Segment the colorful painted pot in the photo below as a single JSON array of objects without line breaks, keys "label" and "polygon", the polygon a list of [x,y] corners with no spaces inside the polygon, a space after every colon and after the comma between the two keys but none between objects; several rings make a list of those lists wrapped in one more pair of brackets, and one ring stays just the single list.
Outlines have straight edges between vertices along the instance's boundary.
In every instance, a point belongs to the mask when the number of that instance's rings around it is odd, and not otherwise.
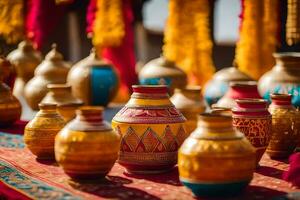
[{"label": "colorful painted pot", "polygon": [[170,61],[163,57],[159,57],[159,58],[154,59],[149,62],[140,70],[139,75],[139,80],[141,84],[146,85],[168,85],[170,89],[169,91],[171,95],[172,94],[173,94],[175,88],[183,88],[186,86],[187,82],[187,75],[180,68],[176,66],[174,62]]},{"label": "colorful painted pot", "polygon": [[26,146],[33,154],[37,156],[38,159],[54,159],[54,142],[56,134],[65,126],[65,122],[63,118],[59,115],[56,109],[56,104],[39,104],[40,111],[36,115],[33,120],[30,121],[26,126],[24,132],[24,142]]},{"label": "colorful painted pot", "polygon": [[118,153],[120,146],[120,135],[113,131],[108,123],[104,121],[102,116],[103,110],[101,107],[96,107],[82,106],[77,112],[76,118],[66,125],[57,135],[55,139],[55,157],[60,166],[62,167],[66,174],[75,179],[90,179],[103,178],[111,169],[117,159]]},{"label": "colorful painted pot", "polygon": [[297,112],[295,107],[291,103],[292,96],[288,94],[271,94],[272,103],[269,108],[270,113],[272,114],[272,136],[268,147],[266,153],[272,158],[287,158],[294,151],[298,144],[300,140],[300,132],[297,127]]},{"label": "colorful painted pot", "polygon": [[34,49],[33,45],[30,41],[26,40],[24,40],[19,44],[17,49],[13,51],[8,54],[7,58],[15,67],[16,73],[17,71],[17,76],[15,80],[14,88],[13,89],[13,93],[16,97],[21,98],[19,97],[24,98],[24,88],[26,83],[34,76],[34,72],[37,66],[41,63],[42,59],[41,53],[38,51]]},{"label": "colorful painted pot", "polygon": [[226,93],[217,103],[218,104],[213,105],[214,107],[233,108],[236,104],[235,100],[237,99],[248,98],[261,98],[260,94],[258,93],[257,84],[255,81],[250,81],[246,82],[232,82],[230,83],[230,87],[228,91]]},{"label": "colorful painted pot", "polygon": [[50,52],[46,56],[42,63],[38,65],[35,71],[35,76],[25,85],[24,92],[25,98],[29,106],[34,110],[38,110],[38,105],[42,100],[48,92],[47,85],[52,83],[59,84],[65,83],[67,75],[70,69],[70,64],[63,60],[63,55],[57,51],[57,47],[54,43]]},{"label": "colorful painted pot", "polygon": [[6,78],[6,70],[7,70],[11,67],[11,63],[3,57],[0,56],[0,127],[4,127],[12,125],[15,121],[19,120],[21,115],[22,110],[21,105],[18,99],[14,96],[12,94],[10,87],[3,82],[4,78]]},{"label": "colorful painted pot", "polygon": [[222,69],[215,73],[213,77],[205,86],[204,91],[205,91],[204,95],[206,102],[210,105],[214,104],[225,95],[229,88],[229,83],[233,81],[252,81],[252,79],[247,75],[240,71],[234,63],[233,67],[229,67]]},{"label": "colorful painted pot", "polygon": [[206,108],[205,103],[201,94],[201,87],[199,86],[189,86],[183,89],[176,88],[174,94],[171,98],[172,103],[173,103],[178,110],[184,115],[187,120],[186,125],[186,130],[188,134],[189,134],[196,129],[198,120],[197,118],[198,114],[202,113],[204,112]]},{"label": "colorful painted pot", "polygon": [[243,134],[233,129],[232,124],[232,119],[230,116],[226,116],[215,114],[206,114],[200,114],[198,127],[184,142],[180,148],[178,155],[178,165],[180,181],[187,187],[197,196],[223,196],[237,193],[247,186],[252,179],[255,168],[255,150]]},{"label": "colorful painted pot", "polygon": [[116,72],[113,65],[104,60],[100,59],[94,49],[92,49],[90,55],[77,63],[73,66],[68,75],[67,80],[68,84],[72,85],[72,92],[74,96],[82,100],[85,105],[96,105],[107,106],[109,102],[113,99],[116,94],[118,90],[119,84],[119,80]]},{"label": "colorful painted pot", "polygon": [[274,56],[276,60],[276,64],[271,71],[267,72],[260,78],[259,83],[259,90],[262,95],[264,99],[266,99],[271,103],[271,98],[270,94],[275,93],[288,94],[292,94],[292,104],[296,107],[300,106],[300,52],[285,52],[283,53],[275,53]]},{"label": "colorful painted pot", "polygon": [[272,118],[271,114],[267,111],[268,105],[267,100],[259,99],[237,99],[236,102],[236,106],[232,109],[233,125],[236,129],[245,134],[246,137],[250,142],[256,149],[256,160],[257,164],[258,164],[266,149],[269,143],[271,137],[272,131]]},{"label": "colorful painted pot", "polygon": [[131,98],[124,108],[120,110],[112,120],[112,126],[122,137],[121,145],[118,162],[125,167],[128,173],[142,174],[159,173],[172,169],[177,162],[177,150],[188,135],[185,129],[184,124],[186,120],[182,114],[174,106],[169,99],[167,86],[158,86],[134,85]]},{"label": "colorful painted pot", "polygon": [[45,97],[43,99],[41,103],[50,103],[57,104],[57,110],[60,115],[64,118],[66,122],[68,122],[74,118],[76,114],[75,113],[75,112],[78,107],[83,105],[82,101],[74,97],[71,92],[71,86],[66,84],[48,84],[47,87],[49,91]]}]

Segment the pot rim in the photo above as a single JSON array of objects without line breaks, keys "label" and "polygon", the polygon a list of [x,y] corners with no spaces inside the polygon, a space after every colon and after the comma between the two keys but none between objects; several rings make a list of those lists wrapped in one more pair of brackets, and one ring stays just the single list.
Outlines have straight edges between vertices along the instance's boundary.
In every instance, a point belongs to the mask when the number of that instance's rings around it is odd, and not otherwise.
[{"label": "pot rim", "polygon": [[202,87],[199,85],[189,85],[183,88],[175,88],[175,92],[187,91],[190,92],[199,92],[199,93],[202,91]]},{"label": "pot rim", "polygon": [[62,89],[71,88],[71,85],[66,83],[62,83],[62,84],[57,83],[53,84],[55,83],[49,83],[51,84],[47,84],[47,88],[50,89],[56,88],[54,89],[58,88],[56,89]]},{"label": "pot rim", "polygon": [[291,57],[295,57],[300,58],[300,52],[275,52],[277,53],[273,53],[273,56],[276,58],[282,58]]},{"label": "pot rim", "polygon": [[252,98],[242,98],[240,99],[236,99],[235,102],[237,103],[241,103],[256,104],[267,104],[268,102],[268,101],[264,99]]},{"label": "pot rim", "polygon": [[231,86],[229,87],[236,87],[234,86],[243,87],[250,87],[257,86],[257,81],[231,81],[229,85]]}]

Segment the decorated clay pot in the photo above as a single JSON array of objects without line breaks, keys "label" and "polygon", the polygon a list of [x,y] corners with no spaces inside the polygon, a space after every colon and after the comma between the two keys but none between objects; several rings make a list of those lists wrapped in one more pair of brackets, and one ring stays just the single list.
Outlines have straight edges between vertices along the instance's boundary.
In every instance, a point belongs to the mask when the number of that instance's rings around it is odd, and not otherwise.
[{"label": "decorated clay pot", "polygon": [[187,77],[185,73],[181,69],[176,66],[174,62],[170,61],[163,57],[159,57],[159,58],[154,59],[149,62],[140,70],[139,75],[139,80],[141,84],[148,85],[168,85],[170,90],[169,89],[170,94],[173,94],[175,88],[183,88],[186,86],[187,82]]},{"label": "decorated clay pot", "polygon": [[74,97],[71,92],[71,86],[66,84],[48,84],[47,87],[49,91],[45,97],[43,98],[42,103],[52,103],[57,104],[57,110],[58,112],[65,120],[67,122],[74,118],[76,114],[75,113],[76,110],[79,106],[84,105],[82,101]]},{"label": "decorated clay pot", "polygon": [[217,114],[206,114],[200,114],[198,127],[184,142],[180,148],[178,155],[178,165],[180,181],[187,187],[197,196],[223,196],[240,192],[244,188],[248,185],[252,178],[255,168],[255,150],[242,133],[233,129],[231,117]]},{"label": "decorated clay pot", "polygon": [[288,94],[292,94],[292,104],[297,107],[300,106],[300,53],[296,52],[286,52],[284,53],[275,53],[274,56],[276,60],[276,64],[271,71],[267,72],[260,78],[259,83],[259,90],[263,97],[271,102],[271,98],[270,94],[275,93]]},{"label": "decorated clay pot", "polygon": [[233,67],[229,67],[219,70],[221,71],[216,72],[212,79],[205,85],[205,91],[204,95],[206,102],[210,105],[214,104],[225,95],[229,88],[229,83],[233,81],[251,81],[252,79],[247,75],[242,72],[237,68],[235,63]]},{"label": "decorated clay pot", "polygon": [[214,105],[212,106],[228,108],[233,108],[236,104],[235,100],[237,99],[248,98],[261,98],[260,94],[258,93],[257,84],[255,81],[250,81],[246,82],[232,82],[230,83],[230,87],[229,89],[223,97]]},{"label": "decorated clay pot", "polygon": [[64,61],[62,56],[56,49],[56,45],[53,45],[51,50],[46,56],[44,61],[37,67],[35,71],[35,75],[26,85],[24,91],[26,100],[29,106],[34,110],[38,110],[38,105],[42,100],[47,93],[48,92],[47,85],[51,83],[65,83],[68,72],[70,68],[70,64]]},{"label": "decorated clay pot", "polygon": [[87,105],[97,105],[106,106],[113,99],[117,92],[119,86],[119,82],[118,77],[113,65],[104,60],[100,59],[97,55],[94,49],[92,49],[90,55],[84,59],[75,64],[70,71],[68,75],[67,81],[72,87],[72,92],[75,97],[80,99]]},{"label": "decorated clay pot", "polygon": [[9,86],[4,83],[3,80],[7,74],[6,74],[5,70],[7,70],[11,64],[10,63],[10,62],[3,57],[0,57],[0,127],[10,126],[11,125],[16,121],[20,119],[21,114],[22,110],[21,105],[17,98],[13,96]]},{"label": "decorated clay pot", "polygon": [[270,142],[266,152],[272,158],[287,158],[295,149],[300,140],[300,132],[296,126],[297,122],[296,123],[297,117],[296,108],[291,104],[291,100],[292,96],[288,94],[271,94],[272,103],[269,108],[269,110],[272,115],[272,134]]},{"label": "decorated clay pot", "polygon": [[102,114],[103,110],[101,107],[82,106],[77,112],[76,118],[69,123],[60,131],[55,140],[55,157],[58,163],[69,176],[76,179],[92,179],[105,177],[105,176],[111,169],[117,159],[118,153],[120,146],[120,135],[113,131],[109,124],[103,120]]},{"label": "decorated clay pot", "polygon": [[37,156],[38,159],[54,159],[54,142],[56,134],[64,127],[65,123],[64,119],[60,116],[56,110],[56,104],[39,104],[40,111],[36,114],[35,118],[28,123],[25,128],[24,133],[24,141],[27,147],[33,154]]},{"label": "decorated clay pot", "polygon": [[205,103],[201,94],[201,87],[199,86],[189,86],[183,89],[176,88],[174,94],[171,98],[172,103],[173,103],[178,110],[184,115],[187,120],[186,125],[186,130],[188,134],[189,134],[196,129],[198,120],[197,118],[198,114],[202,113],[205,111],[206,107],[205,108]]},{"label": "decorated clay pot", "polygon": [[272,119],[271,114],[267,111],[268,104],[266,100],[260,99],[239,99],[235,101],[237,102],[236,106],[232,109],[233,125],[236,129],[245,134],[246,137],[250,142],[256,149],[256,163],[258,164],[266,149],[269,143],[271,137],[272,131]]},{"label": "decorated clay pot", "polygon": [[186,120],[182,114],[174,106],[169,99],[167,86],[134,85],[131,98],[124,108],[120,110],[112,120],[112,126],[122,137],[119,155],[118,162],[125,167],[128,173],[144,174],[148,173],[160,173],[172,169],[177,162],[177,150],[188,135],[184,128],[184,124]]},{"label": "decorated clay pot", "polygon": [[17,98],[24,97],[24,88],[26,83],[34,76],[34,72],[35,68],[39,65],[42,60],[42,57],[40,52],[34,49],[32,44],[29,40],[24,40],[19,44],[17,49],[8,54],[7,59],[14,65],[17,75],[14,85],[13,92],[13,93]]}]

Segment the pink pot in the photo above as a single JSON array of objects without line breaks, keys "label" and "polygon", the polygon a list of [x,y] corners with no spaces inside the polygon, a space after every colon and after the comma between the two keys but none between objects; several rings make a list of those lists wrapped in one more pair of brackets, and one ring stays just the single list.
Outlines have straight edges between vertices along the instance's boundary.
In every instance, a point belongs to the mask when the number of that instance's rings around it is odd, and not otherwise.
[{"label": "pink pot", "polygon": [[266,100],[260,99],[237,99],[235,107],[232,109],[233,125],[238,130],[245,134],[247,138],[256,149],[257,163],[258,164],[268,145],[270,140],[271,135],[272,123],[272,117],[268,110],[268,104]]}]

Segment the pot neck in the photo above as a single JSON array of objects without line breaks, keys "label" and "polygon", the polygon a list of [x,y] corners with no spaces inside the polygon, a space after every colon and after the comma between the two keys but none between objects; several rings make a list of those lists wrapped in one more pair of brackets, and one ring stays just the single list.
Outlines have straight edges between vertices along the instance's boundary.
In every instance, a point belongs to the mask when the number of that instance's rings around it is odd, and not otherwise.
[{"label": "pot neck", "polygon": [[47,87],[51,93],[52,92],[55,95],[64,95],[71,92],[71,87],[70,85],[60,84],[49,84]]},{"label": "pot neck", "polygon": [[201,88],[200,86],[198,87],[187,87],[182,89],[176,88],[175,90],[175,94],[181,94],[188,98],[188,99],[199,100],[201,99]]},{"label": "pot neck", "polygon": [[40,103],[39,106],[40,111],[39,112],[38,111],[39,115],[50,114],[58,115],[57,110],[57,106],[56,104],[48,103]]},{"label": "pot neck", "polygon": [[277,68],[294,69],[299,69],[300,65],[300,54],[296,52],[290,52],[286,53],[280,53],[274,54],[275,60],[276,58],[276,66]]},{"label": "pot neck", "polygon": [[133,98],[150,99],[162,99],[167,98],[169,97],[168,92],[168,87],[164,85],[134,85],[132,86],[133,90],[133,94],[130,96]]},{"label": "pot neck", "polygon": [[92,122],[103,122],[103,109],[102,107],[94,106],[83,106],[78,110],[76,112],[76,119],[81,121]]},{"label": "pot neck", "polygon": [[232,120],[231,116],[224,115],[220,114],[216,114],[210,113],[211,114],[206,113],[204,114],[199,115],[198,120],[198,127],[202,128],[214,133],[218,133],[227,132],[225,133],[232,132],[233,130],[232,124]]},{"label": "pot neck", "polygon": [[274,107],[293,107],[291,102],[292,96],[293,95],[287,94],[272,94],[271,97],[272,102],[271,106]]}]

